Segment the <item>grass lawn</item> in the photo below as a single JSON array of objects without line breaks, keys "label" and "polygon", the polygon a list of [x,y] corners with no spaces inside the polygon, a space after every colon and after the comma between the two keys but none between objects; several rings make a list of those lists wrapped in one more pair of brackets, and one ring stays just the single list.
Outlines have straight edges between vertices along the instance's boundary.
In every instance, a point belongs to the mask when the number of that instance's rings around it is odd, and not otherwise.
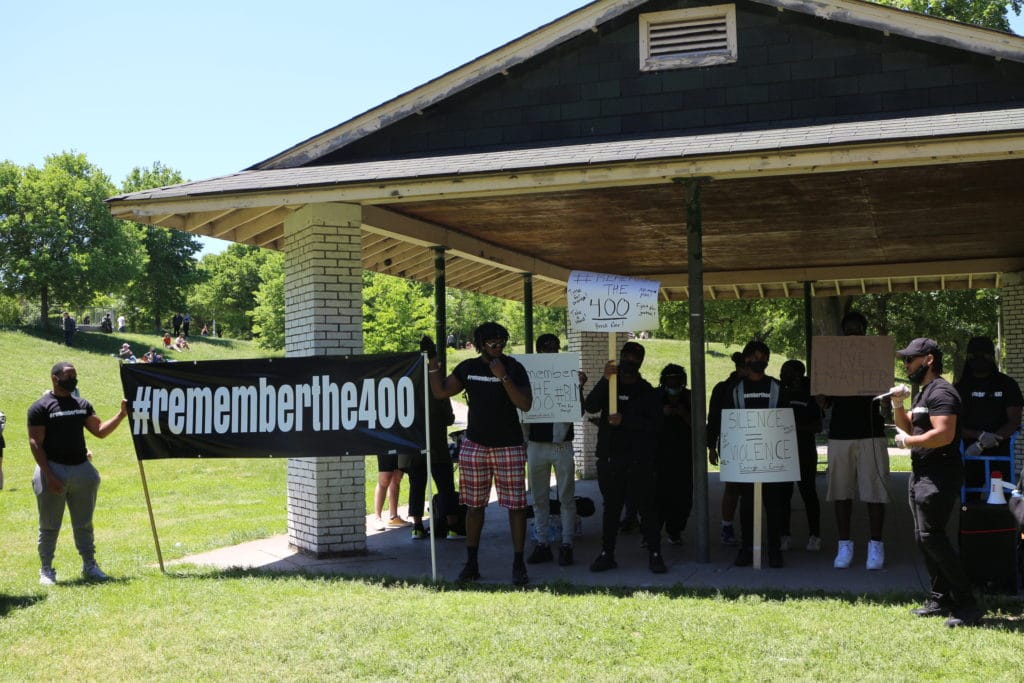
[{"label": "grass lawn", "polygon": [[[126,425],[105,440],[89,439],[103,480],[95,522],[99,561],[115,580],[105,584],[82,584],[69,528],[62,533],[55,562],[61,584],[48,590],[37,585],[36,516],[30,481],[33,464],[25,439],[24,411],[49,385],[49,369],[56,360],[69,359],[79,368],[81,390],[104,419],[117,411],[120,394],[116,360],[109,356],[124,339],[141,346],[147,339],[136,335],[95,335],[73,350],[24,332],[0,332],[0,406],[9,416],[4,467],[6,482],[0,501],[0,680],[182,681],[187,680],[713,680],[1019,680],[1021,634],[1020,601],[1006,599],[990,602],[1003,616],[996,627],[947,631],[937,620],[913,619],[906,612],[921,596],[856,597],[800,593],[741,594],[691,590],[591,589],[562,585],[529,588],[431,586],[376,579],[314,578],[176,567],[165,576],[158,571],[136,462]],[[285,462],[275,460],[168,460],[147,462],[146,471],[166,559],[286,531]],[[237,358],[264,355],[245,342],[197,339],[191,358]],[[650,342],[648,366],[659,368],[655,349],[666,349],[665,359],[677,353],[670,342]]]}]

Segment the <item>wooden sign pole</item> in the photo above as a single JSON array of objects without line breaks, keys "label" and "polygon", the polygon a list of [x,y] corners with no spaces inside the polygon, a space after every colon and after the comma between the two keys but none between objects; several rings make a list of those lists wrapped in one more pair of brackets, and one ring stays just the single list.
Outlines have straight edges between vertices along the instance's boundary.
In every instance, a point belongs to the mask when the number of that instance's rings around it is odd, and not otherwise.
[{"label": "wooden sign pole", "polygon": [[[613,375],[608,381],[609,389],[609,414],[613,414],[618,412],[617,407],[617,375]],[[614,332],[609,334],[608,339],[608,356],[610,360],[617,362],[616,349],[616,335]]]}]

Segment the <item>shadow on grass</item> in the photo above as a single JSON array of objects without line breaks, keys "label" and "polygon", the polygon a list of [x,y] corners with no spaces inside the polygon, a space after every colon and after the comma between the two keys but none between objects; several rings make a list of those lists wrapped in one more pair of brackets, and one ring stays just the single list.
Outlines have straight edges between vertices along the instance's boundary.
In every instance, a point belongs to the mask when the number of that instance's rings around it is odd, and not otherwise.
[{"label": "shadow on grass", "polygon": [[[837,600],[853,605],[859,604],[889,607],[905,607],[909,610],[921,603],[922,595],[918,593],[897,592],[873,595],[828,592],[819,590],[800,591],[769,589],[756,591],[739,589],[690,588],[683,585],[638,587],[581,585],[564,582],[551,582],[519,587],[503,584],[460,583],[444,580],[433,582],[427,579],[402,579],[379,575],[342,575],[312,572],[301,573],[250,569],[225,569],[208,571],[198,570],[194,572],[186,570],[167,573],[168,578],[193,579],[215,579],[264,578],[268,580],[307,580],[345,584],[361,584],[392,588],[420,587],[440,592],[469,592],[486,594],[537,593],[564,596],[603,596],[624,599],[640,596],[659,595],[674,599],[722,599],[739,602],[755,598],[767,602],[783,602],[799,600]],[[980,626],[1024,633],[1024,601],[1017,597],[988,595],[983,600],[989,615]]]},{"label": "shadow on grass", "polygon": [[[152,342],[147,345],[163,351],[162,337],[155,332],[149,333],[130,333],[133,337],[125,336],[117,332],[107,333],[95,331],[77,331],[73,338],[72,347],[77,350],[104,356],[111,356],[116,353],[123,343],[128,342],[139,356],[149,349],[142,349],[135,337],[139,334],[152,334]],[[63,345],[63,333],[61,329],[52,326],[48,331],[37,325],[18,328],[21,332],[35,338]],[[189,340],[191,344],[205,344],[216,347],[225,348],[231,347],[234,340],[190,335]]]},{"label": "shadow on grass", "polygon": [[45,596],[41,595],[9,596],[10,595],[0,594],[0,618],[4,617],[14,610],[28,608],[45,599]]}]

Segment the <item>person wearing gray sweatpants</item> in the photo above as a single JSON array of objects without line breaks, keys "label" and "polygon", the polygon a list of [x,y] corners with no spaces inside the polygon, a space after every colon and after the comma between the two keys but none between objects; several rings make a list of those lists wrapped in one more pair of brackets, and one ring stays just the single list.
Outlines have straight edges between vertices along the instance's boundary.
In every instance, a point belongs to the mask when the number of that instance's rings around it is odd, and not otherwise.
[{"label": "person wearing gray sweatpants", "polygon": [[87,579],[102,580],[109,578],[96,563],[92,520],[100,481],[99,473],[91,463],[85,442],[84,429],[99,438],[104,438],[115,430],[127,414],[127,401],[123,399],[118,413],[102,423],[90,403],[74,393],[77,386],[77,371],[70,362],[58,362],[51,370],[52,389],[43,394],[28,410],[29,445],[37,464],[33,479],[39,515],[39,531],[38,550],[41,562],[40,581],[41,585],[55,585],[56,573],[52,564],[65,507],[69,510],[76,547],[83,560],[82,576]]}]

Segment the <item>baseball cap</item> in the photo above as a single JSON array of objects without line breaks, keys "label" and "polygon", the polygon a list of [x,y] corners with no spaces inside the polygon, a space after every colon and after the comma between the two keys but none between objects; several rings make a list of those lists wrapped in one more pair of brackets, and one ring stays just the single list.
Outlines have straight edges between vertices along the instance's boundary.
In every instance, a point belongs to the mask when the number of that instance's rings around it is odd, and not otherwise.
[{"label": "baseball cap", "polygon": [[937,342],[928,338],[916,338],[908,344],[906,348],[897,351],[896,355],[903,357],[921,356],[931,354],[941,354],[941,350]]}]

